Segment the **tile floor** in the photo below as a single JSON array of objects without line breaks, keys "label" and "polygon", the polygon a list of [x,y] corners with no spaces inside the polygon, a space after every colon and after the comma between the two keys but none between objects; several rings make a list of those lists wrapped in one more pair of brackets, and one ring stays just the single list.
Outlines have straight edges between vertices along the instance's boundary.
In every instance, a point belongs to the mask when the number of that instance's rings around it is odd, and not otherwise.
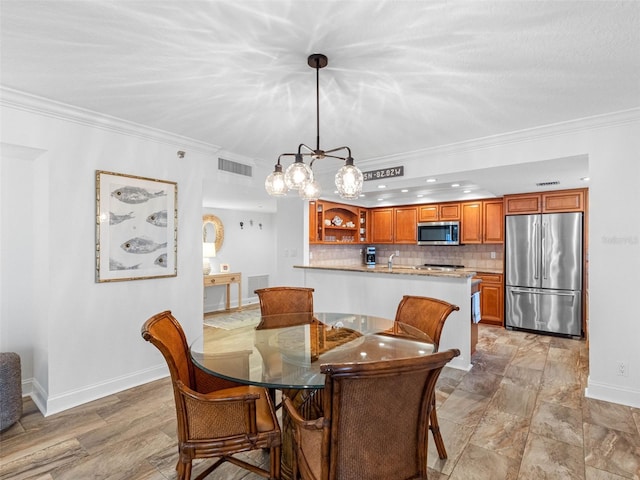
[{"label": "tile floor", "polygon": [[[481,325],[477,352],[470,373],[445,367],[438,383],[438,415],[449,458],[440,460],[431,441],[428,459],[430,480],[485,480],[573,479],[596,480],[640,479],[640,409],[584,398],[584,391],[588,369],[586,342],[510,331]],[[109,479],[163,480],[176,478],[175,413],[170,383],[164,379],[144,385],[44,418],[29,398],[25,399],[23,419],[0,435],[0,479],[66,480]],[[255,480],[262,478],[231,465],[225,465],[209,478],[232,480]],[[254,461],[267,462],[264,452],[254,452],[249,457]]]}]

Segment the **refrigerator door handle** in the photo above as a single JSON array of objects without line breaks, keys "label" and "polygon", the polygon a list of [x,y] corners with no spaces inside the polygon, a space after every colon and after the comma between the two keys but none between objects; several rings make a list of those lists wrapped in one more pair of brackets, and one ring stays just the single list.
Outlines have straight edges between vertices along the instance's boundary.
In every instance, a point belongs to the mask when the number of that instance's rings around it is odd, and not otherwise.
[{"label": "refrigerator door handle", "polygon": [[540,249],[539,248],[539,235],[537,235],[537,232],[539,225],[536,221],[533,225],[534,245],[534,279],[538,280],[539,276],[539,257],[538,259]]},{"label": "refrigerator door handle", "polygon": [[544,222],[542,222],[541,241],[541,250],[542,262],[541,260],[542,268],[542,276],[543,280],[548,278],[547,274],[546,255],[547,252],[546,247],[546,228],[547,224]]},{"label": "refrigerator door handle", "polygon": [[533,289],[525,289],[515,288],[511,287],[510,291],[515,294],[531,294],[544,295],[561,296],[576,297],[578,293],[576,292],[562,292],[545,290]]}]

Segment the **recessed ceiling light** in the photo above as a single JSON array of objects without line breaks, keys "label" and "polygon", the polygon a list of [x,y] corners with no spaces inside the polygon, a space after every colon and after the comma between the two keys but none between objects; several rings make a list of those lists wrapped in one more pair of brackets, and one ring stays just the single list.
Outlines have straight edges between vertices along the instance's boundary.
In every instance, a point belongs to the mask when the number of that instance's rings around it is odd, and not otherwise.
[{"label": "recessed ceiling light", "polygon": [[462,192],[466,194],[467,193],[471,193],[471,190],[465,190]]},{"label": "recessed ceiling light", "polygon": [[382,184],[380,186],[379,184],[377,188],[382,189],[386,188],[386,185]]},{"label": "recessed ceiling light", "polygon": [[437,181],[437,179],[435,178],[429,178],[425,181],[428,183],[433,183]]},{"label": "recessed ceiling light", "polygon": [[453,183],[452,185],[451,183],[451,187],[458,187],[461,185],[457,183]]},{"label": "recessed ceiling light", "polygon": [[422,194],[419,194],[418,193],[417,198],[421,198],[425,195]]},{"label": "recessed ceiling light", "polygon": [[590,177],[586,176],[588,177],[581,177],[581,180],[584,181],[589,181],[590,179]]},{"label": "recessed ceiling light", "polygon": [[408,189],[402,189],[401,192],[403,193],[407,193],[408,191]]},{"label": "recessed ceiling light", "polygon": [[362,193],[358,196],[360,197],[362,197],[360,198],[367,196],[363,193]]},{"label": "recessed ceiling light", "polygon": [[383,198],[378,198],[377,201],[382,201],[385,199]]}]

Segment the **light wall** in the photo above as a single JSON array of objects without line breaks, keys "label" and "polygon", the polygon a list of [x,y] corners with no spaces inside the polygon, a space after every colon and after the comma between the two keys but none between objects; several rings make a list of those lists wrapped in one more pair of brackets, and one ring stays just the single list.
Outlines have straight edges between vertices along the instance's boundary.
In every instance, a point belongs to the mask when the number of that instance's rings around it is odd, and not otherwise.
[{"label": "light wall", "polygon": [[[3,95],[1,117],[1,160],[2,250],[0,255],[2,296],[0,348],[19,353],[22,365],[23,392],[30,394],[43,412],[50,414],[166,375],[167,369],[158,351],[140,337],[140,328],[146,318],[169,308],[180,320],[191,338],[202,328],[201,235],[202,203],[201,164],[209,154],[204,146],[190,144],[185,140],[113,120],[71,111],[27,98],[23,104],[9,103],[11,98]],[[178,277],[106,283],[95,283],[96,169],[178,182]],[[178,159],[176,151],[191,150],[186,159]]]},{"label": "light wall", "polygon": [[[216,257],[211,259],[212,273],[220,272],[220,264],[228,264],[231,272],[240,272],[242,276],[242,305],[257,303],[257,297],[254,292],[249,290],[249,278],[257,276],[268,276],[271,283],[275,281],[274,274],[277,262],[273,253],[276,247],[276,214],[238,210],[205,208],[202,214],[214,214],[222,221],[224,228],[224,242],[222,248],[216,252]],[[209,287],[204,289],[204,303],[206,312],[220,310],[225,307],[225,287]],[[234,284],[230,289],[231,295],[231,308],[238,307],[238,299],[237,288]]]}]

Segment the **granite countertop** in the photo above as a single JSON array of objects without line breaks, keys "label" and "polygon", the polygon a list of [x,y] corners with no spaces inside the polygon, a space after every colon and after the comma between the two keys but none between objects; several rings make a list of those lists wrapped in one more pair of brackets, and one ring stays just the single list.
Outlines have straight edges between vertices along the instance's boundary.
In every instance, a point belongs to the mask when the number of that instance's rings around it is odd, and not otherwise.
[{"label": "granite countertop", "polygon": [[466,268],[449,271],[426,270],[416,269],[410,266],[394,265],[390,271],[386,265],[377,265],[373,268],[369,268],[364,265],[322,266],[324,265],[306,266],[297,265],[293,268],[328,270],[361,272],[370,273],[423,276],[431,276],[455,278],[468,278],[476,275],[478,270]]},{"label": "granite countertop", "polygon": [[480,274],[484,273],[489,274],[502,274],[504,273],[503,269],[497,268],[483,267],[481,268],[477,268],[475,269],[476,273]]}]

